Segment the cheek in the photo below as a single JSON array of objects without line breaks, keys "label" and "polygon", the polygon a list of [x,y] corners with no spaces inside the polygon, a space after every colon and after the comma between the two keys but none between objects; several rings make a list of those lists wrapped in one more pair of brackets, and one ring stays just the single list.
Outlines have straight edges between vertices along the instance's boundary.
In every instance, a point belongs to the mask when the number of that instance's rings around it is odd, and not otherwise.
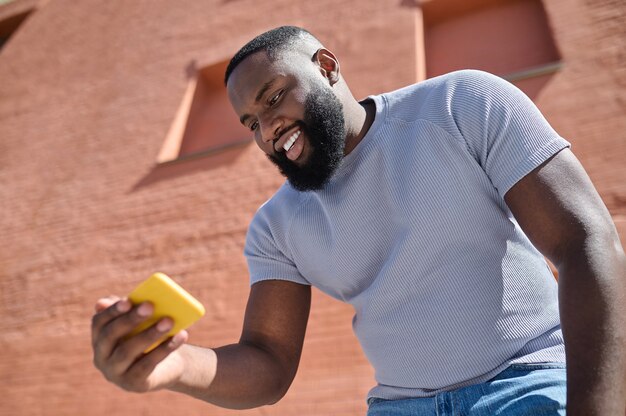
[{"label": "cheek", "polygon": [[257,146],[264,152],[268,154],[269,154],[273,153],[272,144],[271,142],[269,143],[263,141],[258,134],[255,134],[255,135],[254,139]]},{"label": "cheek", "polygon": [[301,90],[294,90],[286,99],[284,103],[285,108],[288,112],[291,119],[296,120],[303,120],[304,114],[304,110],[307,96],[305,91]]},{"label": "cheek", "polygon": [[297,88],[299,89],[294,89],[292,95],[291,93],[291,98],[296,102],[302,105],[306,102],[307,94],[307,92],[302,88]]}]

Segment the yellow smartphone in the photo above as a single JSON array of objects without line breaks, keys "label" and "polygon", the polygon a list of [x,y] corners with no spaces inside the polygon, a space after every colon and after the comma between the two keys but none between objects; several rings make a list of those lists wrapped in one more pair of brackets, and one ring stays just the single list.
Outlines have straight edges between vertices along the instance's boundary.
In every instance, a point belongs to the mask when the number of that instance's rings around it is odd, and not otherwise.
[{"label": "yellow smartphone", "polygon": [[187,328],[205,314],[205,309],[202,304],[164,273],[156,272],[138,286],[128,295],[128,299],[135,305],[148,301],[152,303],[154,307],[154,313],[149,319],[136,327],[128,336],[134,335],[144,330],[155,323],[162,318],[169,317],[173,320],[174,324],[171,330],[160,339],[148,348],[145,352],[149,352],[157,346],[164,340]]}]

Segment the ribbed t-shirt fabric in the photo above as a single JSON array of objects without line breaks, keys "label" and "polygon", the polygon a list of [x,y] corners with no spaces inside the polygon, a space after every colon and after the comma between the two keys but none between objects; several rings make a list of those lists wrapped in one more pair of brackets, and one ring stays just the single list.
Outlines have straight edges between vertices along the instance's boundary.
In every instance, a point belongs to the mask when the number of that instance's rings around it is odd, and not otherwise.
[{"label": "ribbed t-shirt fabric", "polygon": [[298,192],[286,182],[257,212],[249,228],[245,248],[252,284],[273,278],[313,286],[354,307],[353,329],[374,370],[377,383],[368,397],[395,399],[426,396],[487,380],[514,362],[566,362],[558,312],[557,283],[545,260],[522,231],[503,199],[508,190],[529,172],[570,144],[555,132],[529,98],[510,83],[482,71],[464,70],[433,78],[390,93],[369,97],[376,105],[375,119],[363,140],[344,159],[329,183],[320,191]]}]

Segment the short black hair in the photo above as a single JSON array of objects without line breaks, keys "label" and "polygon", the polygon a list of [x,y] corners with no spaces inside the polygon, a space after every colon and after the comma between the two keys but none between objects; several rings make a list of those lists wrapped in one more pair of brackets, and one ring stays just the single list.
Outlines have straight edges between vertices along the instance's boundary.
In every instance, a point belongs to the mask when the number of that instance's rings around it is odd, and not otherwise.
[{"label": "short black hair", "polygon": [[275,59],[278,51],[281,51],[295,44],[297,40],[303,37],[310,37],[317,40],[310,32],[302,28],[294,26],[282,26],[277,28],[267,31],[257,36],[241,48],[233,57],[228,64],[225,74],[224,83],[227,84],[229,78],[234,69],[246,58],[250,55],[259,51],[265,51],[271,60]]}]

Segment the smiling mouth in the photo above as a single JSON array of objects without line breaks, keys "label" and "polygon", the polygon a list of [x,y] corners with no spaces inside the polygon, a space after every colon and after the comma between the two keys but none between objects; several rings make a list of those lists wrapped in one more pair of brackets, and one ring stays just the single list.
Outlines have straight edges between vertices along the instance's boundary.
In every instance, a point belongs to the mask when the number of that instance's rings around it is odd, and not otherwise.
[{"label": "smiling mouth", "polygon": [[286,142],[282,146],[286,153],[287,152],[292,148],[292,147],[300,135],[302,131],[298,129],[295,133],[292,134]]}]

